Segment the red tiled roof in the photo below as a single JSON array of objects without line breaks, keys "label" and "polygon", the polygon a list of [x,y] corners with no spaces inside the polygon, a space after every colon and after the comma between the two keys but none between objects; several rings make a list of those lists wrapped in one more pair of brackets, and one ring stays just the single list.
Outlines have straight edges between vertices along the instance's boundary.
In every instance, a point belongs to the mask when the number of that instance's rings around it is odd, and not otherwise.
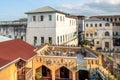
[{"label": "red tiled roof", "polygon": [[27,43],[19,39],[14,39],[16,40],[12,40],[1,42],[0,43],[0,68],[8,64],[9,63],[10,63],[15,60],[19,58],[21,58],[25,60],[28,60],[37,54],[33,51],[35,48]]}]

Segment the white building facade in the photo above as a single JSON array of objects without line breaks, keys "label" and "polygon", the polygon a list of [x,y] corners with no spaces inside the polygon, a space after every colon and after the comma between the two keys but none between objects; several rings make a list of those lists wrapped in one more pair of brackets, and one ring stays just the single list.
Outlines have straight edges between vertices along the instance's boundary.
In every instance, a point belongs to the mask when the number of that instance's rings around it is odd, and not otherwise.
[{"label": "white building facade", "polygon": [[27,38],[26,41],[31,44],[36,46],[39,45],[46,43],[55,44],[68,44],[66,43],[74,44],[78,44],[76,43],[77,35],[77,18],[74,16],[72,16],[62,12],[50,7],[42,7],[44,8],[37,9],[30,12],[25,13],[28,15],[27,34]]},{"label": "white building facade", "polygon": [[103,15],[99,16],[92,16],[92,18],[98,18],[102,20],[107,21],[111,23],[112,23],[113,27],[113,47],[114,45],[113,51],[118,52],[119,54],[120,50],[120,15]]},{"label": "white building facade", "polygon": [[26,33],[27,23],[27,19],[23,19],[25,18],[14,21],[0,21],[0,35],[8,37],[12,39],[16,39],[17,38],[21,39],[25,41],[26,39]]},{"label": "white building facade", "polygon": [[113,28],[112,23],[108,22],[109,21],[105,21],[95,18],[89,18],[91,19],[86,19],[85,22],[85,39],[90,41],[90,42],[96,49],[109,50],[113,50]]}]

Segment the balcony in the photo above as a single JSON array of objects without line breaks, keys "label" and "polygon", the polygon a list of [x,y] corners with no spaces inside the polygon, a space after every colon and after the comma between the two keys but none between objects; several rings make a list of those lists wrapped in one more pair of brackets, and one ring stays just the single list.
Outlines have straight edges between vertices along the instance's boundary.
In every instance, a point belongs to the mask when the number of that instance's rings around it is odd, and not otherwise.
[{"label": "balcony", "polygon": [[31,79],[33,74],[32,69],[33,68],[29,68],[25,67],[26,68],[22,68],[22,69],[18,71],[18,79],[16,80],[27,80]]}]

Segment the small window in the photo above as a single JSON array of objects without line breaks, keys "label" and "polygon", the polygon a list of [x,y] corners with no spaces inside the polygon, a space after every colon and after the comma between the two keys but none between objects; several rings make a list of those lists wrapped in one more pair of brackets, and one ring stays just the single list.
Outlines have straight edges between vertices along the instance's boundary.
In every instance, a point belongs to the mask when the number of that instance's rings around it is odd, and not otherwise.
[{"label": "small window", "polygon": [[60,21],[62,21],[62,16],[60,16]]},{"label": "small window", "polygon": [[59,16],[57,14],[57,21],[59,21]]},{"label": "small window", "polygon": [[108,23],[105,24],[106,28],[107,27],[111,25]]},{"label": "small window", "polygon": [[93,34],[90,34],[91,37],[93,37]]},{"label": "small window", "polygon": [[37,38],[38,37],[34,36],[34,46],[36,46],[37,42]]},{"label": "small window", "polygon": [[116,32],[116,35],[118,35],[118,32]]},{"label": "small window", "polygon": [[49,15],[49,21],[53,20],[52,19],[52,15]]},{"label": "small window", "polygon": [[105,32],[105,36],[110,36],[109,32],[107,32],[109,31]]},{"label": "small window", "polygon": [[97,24],[95,24],[95,27],[97,27]]},{"label": "small window", "polygon": [[99,41],[97,41],[97,44],[99,44]]},{"label": "small window", "polygon": [[117,18],[113,19],[116,21],[117,21]]},{"label": "small window", "polygon": [[59,35],[57,38],[57,42],[59,45]]},{"label": "small window", "polygon": [[11,35],[9,35],[9,38],[11,38]]},{"label": "small window", "polygon": [[97,32],[96,31],[94,35],[97,36]]},{"label": "small window", "polygon": [[49,43],[52,44],[52,37],[49,37]]},{"label": "small window", "polygon": [[41,44],[44,44],[44,37],[41,37]]},{"label": "small window", "polygon": [[88,27],[88,24],[86,24],[86,27]]},{"label": "small window", "polygon": [[23,40],[23,36],[21,36],[21,40]]},{"label": "small window", "polygon": [[111,23],[113,21],[112,17],[111,19]]},{"label": "small window", "polygon": [[109,21],[109,18],[107,18],[107,21]]},{"label": "small window", "polygon": [[61,43],[62,41],[62,36],[60,37],[61,39]]},{"label": "small window", "polygon": [[33,16],[32,21],[36,21],[36,16]]},{"label": "small window", "polygon": [[88,37],[88,34],[86,34],[86,37]]},{"label": "small window", "polygon": [[91,24],[91,27],[93,27],[93,24]]},{"label": "small window", "polygon": [[44,16],[40,16],[40,21],[43,21],[44,20]]},{"label": "small window", "polygon": [[100,22],[99,26],[102,27],[102,24]]}]

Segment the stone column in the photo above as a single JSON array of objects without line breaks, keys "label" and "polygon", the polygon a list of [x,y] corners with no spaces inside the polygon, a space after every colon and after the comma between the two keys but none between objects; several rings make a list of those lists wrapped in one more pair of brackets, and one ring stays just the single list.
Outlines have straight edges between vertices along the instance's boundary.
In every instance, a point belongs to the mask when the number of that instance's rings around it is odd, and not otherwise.
[{"label": "stone column", "polygon": [[76,80],[76,76],[74,71],[73,73],[72,76],[73,74],[73,79],[71,80]]},{"label": "stone column", "polygon": [[55,70],[52,70],[52,80],[55,80]]}]

